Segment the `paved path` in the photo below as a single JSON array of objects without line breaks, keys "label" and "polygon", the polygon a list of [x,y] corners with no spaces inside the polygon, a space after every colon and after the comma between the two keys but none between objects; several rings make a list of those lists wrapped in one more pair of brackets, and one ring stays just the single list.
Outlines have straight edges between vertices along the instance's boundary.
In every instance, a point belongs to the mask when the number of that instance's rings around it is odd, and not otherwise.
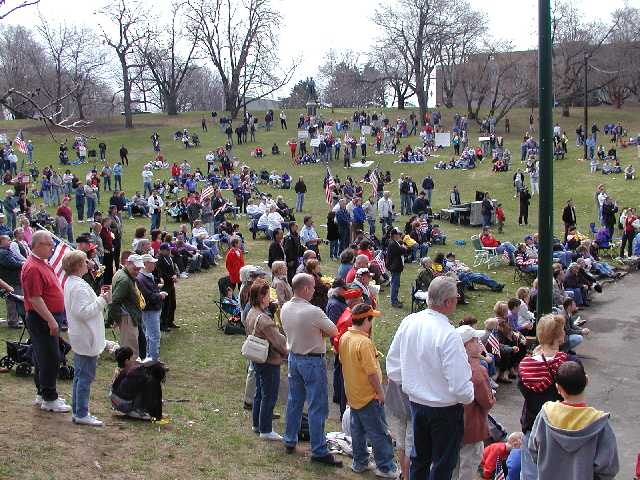
[{"label": "paved path", "polygon": [[[636,459],[640,449],[640,273],[628,275],[618,282],[605,286],[604,294],[596,297],[591,307],[581,312],[581,316],[589,321],[584,325],[593,332],[577,349],[577,353],[583,360],[590,382],[587,388],[589,403],[595,407],[610,412],[612,425],[616,434],[619,449],[621,470],[617,478],[623,480],[632,480],[635,470]],[[500,386],[498,393],[498,402],[492,411],[497,419],[510,431],[519,430],[519,416],[522,406],[522,398],[515,386]]]}]

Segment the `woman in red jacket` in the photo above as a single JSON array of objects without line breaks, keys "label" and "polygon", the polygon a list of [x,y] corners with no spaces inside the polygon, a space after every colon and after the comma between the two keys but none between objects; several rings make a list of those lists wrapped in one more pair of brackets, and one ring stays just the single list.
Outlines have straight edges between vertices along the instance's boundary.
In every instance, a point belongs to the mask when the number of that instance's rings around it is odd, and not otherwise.
[{"label": "woman in red jacket", "polygon": [[238,237],[233,237],[230,242],[230,247],[227,253],[225,261],[225,265],[228,272],[230,281],[232,288],[235,288],[236,285],[240,286],[240,269],[245,265],[243,252],[241,248],[241,239]]}]

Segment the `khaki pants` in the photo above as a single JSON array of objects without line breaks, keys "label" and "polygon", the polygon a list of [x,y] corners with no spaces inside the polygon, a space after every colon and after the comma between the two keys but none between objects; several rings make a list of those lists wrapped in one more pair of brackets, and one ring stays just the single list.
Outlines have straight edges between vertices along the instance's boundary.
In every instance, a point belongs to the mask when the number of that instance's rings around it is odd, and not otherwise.
[{"label": "khaki pants", "polygon": [[453,480],[475,480],[478,476],[478,467],[481,463],[483,452],[483,441],[470,444],[463,444],[460,450],[458,463],[452,477]]},{"label": "khaki pants", "polygon": [[129,315],[122,315],[118,327],[120,335],[120,346],[127,346],[131,348],[133,352],[133,360],[139,357],[138,331],[138,327],[134,325]]}]

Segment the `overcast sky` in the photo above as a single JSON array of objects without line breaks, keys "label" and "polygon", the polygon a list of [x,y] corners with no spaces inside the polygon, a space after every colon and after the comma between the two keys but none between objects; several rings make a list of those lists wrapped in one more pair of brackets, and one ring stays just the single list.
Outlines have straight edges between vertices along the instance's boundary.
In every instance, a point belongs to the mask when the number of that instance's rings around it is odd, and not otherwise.
[{"label": "overcast sky", "polygon": [[[282,27],[280,31],[280,58],[285,66],[292,58],[300,58],[294,81],[316,74],[328,49],[348,49],[358,52],[368,51],[377,33],[376,27],[370,19],[374,12],[378,0],[324,0],[320,2],[304,0],[272,0],[283,16]],[[492,36],[512,41],[516,49],[527,49],[535,47],[537,43],[537,0],[470,0],[474,7],[485,11],[489,16],[489,31]],[[52,21],[63,21],[97,27],[98,18],[92,14],[99,7],[106,3],[102,0],[41,0],[39,10]],[[608,20],[614,10],[624,5],[624,0],[573,0],[574,4],[586,13],[597,12],[601,20]],[[37,12],[33,7],[19,10],[6,19],[10,22],[30,26],[36,21]],[[171,0],[142,0],[152,11],[162,15],[167,15]],[[278,92],[277,96],[285,96],[289,91]],[[14,4],[19,0],[8,0]]]}]

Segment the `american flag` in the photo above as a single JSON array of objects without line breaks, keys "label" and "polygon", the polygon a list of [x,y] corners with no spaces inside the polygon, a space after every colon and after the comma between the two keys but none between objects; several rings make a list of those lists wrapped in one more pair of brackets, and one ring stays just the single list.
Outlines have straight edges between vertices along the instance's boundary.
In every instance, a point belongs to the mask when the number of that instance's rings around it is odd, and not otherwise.
[{"label": "american flag", "polygon": [[335,182],[333,177],[330,171],[327,167],[327,175],[325,183],[325,189],[326,203],[330,206],[332,206],[333,189],[335,185]]},{"label": "american flag", "polygon": [[378,185],[378,169],[376,168],[370,175],[370,182],[372,187],[373,195],[377,195]]},{"label": "american flag", "polygon": [[487,340],[487,342],[490,348],[492,354],[496,355],[499,359],[500,355],[500,344],[497,338],[494,333],[493,331],[489,336]]},{"label": "american flag", "polygon": [[49,263],[53,269],[60,283],[61,287],[64,287],[67,279],[67,275],[62,267],[62,260],[66,253],[74,250],[73,248],[59,238],[52,236],[54,247],[52,255],[48,259]]},{"label": "american flag", "polygon": [[201,200],[203,200],[212,196],[215,190],[216,189],[212,186],[206,186],[202,191],[200,195]]},{"label": "american flag", "polygon": [[383,274],[386,272],[386,268],[385,261],[384,259],[382,250],[378,252],[378,253],[374,258],[373,262],[375,262],[378,266],[380,270],[381,274]]},{"label": "american flag", "polygon": [[502,467],[502,462],[500,457],[497,457],[496,466],[494,477],[494,480],[505,480],[504,471]]},{"label": "american flag", "polygon": [[21,153],[26,154],[27,152],[27,145],[24,139],[24,137],[22,131],[23,130],[19,130],[17,134],[14,142],[17,148]]}]

